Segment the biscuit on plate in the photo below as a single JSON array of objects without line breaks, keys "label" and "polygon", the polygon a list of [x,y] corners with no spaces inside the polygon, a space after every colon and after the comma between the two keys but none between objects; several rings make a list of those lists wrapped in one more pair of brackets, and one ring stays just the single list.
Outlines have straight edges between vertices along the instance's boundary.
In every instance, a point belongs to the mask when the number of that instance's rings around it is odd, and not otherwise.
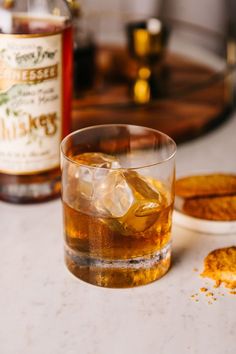
[{"label": "biscuit on plate", "polygon": [[224,196],[220,197],[202,198],[185,199],[183,203],[182,208],[183,212],[191,216],[202,219],[218,221],[231,221],[236,220],[236,196]]},{"label": "biscuit on plate", "polygon": [[236,175],[230,174],[210,174],[208,175],[200,175],[192,176],[181,178],[176,181],[175,189],[176,195],[185,198],[216,196],[229,195],[236,194]]}]

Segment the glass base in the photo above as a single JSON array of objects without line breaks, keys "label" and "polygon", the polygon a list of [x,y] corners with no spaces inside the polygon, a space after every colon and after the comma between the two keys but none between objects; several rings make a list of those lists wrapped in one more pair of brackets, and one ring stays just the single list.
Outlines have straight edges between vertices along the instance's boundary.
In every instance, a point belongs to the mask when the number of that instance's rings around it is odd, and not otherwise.
[{"label": "glass base", "polygon": [[70,271],[73,274],[78,278],[88,283],[103,287],[116,288],[123,288],[139,286],[152,282],[162,277],[170,268],[171,256],[171,245],[169,243],[162,249],[153,254],[141,257],[121,260],[106,260],[93,258],[80,252],[72,250],[66,244],[65,249],[65,260],[67,267]]},{"label": "glass base", "polygon": [[3,185],[0,185],[0,200],[12,203],[24,203],[22,204],[42,202],[53,199],[59,197],[61,184],[60,183],[60,177],[48,181],[36,183],[19,183],[15,184],[11,183]]}]

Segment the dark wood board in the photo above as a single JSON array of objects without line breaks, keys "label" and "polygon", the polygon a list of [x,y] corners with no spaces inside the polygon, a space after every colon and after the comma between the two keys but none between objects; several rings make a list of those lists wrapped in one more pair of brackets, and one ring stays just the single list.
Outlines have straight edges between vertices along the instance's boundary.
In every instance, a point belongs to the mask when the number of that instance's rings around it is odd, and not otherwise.
[{"label": "dark wood board", "polygon": [[94,88],[74,100],[72,113],[73,121],[73,130],[98,124],[123,123],[139,125],[151,127],[162,131],[169,135],[178,142],[185,141],[202,134],[215,126],[225,118],[231,107],[229,82],[226,78],[208,67],[175,54],[168,53],[165,57],[163,64],[168,69],[170,74],[167,80],[167,91],[158,98],[146,105],[137,105],[132,102],[129,87],[137,71],[137,63],[129,57],[124,49],[116,48],[103,48],[98,51],[97,62],[98,74]]}]

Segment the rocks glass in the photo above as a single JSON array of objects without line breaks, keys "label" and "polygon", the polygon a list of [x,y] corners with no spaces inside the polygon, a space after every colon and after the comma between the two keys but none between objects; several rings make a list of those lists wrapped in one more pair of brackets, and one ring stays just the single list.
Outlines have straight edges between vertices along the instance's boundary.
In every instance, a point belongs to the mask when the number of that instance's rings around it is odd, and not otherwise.
[{"label": "rocks glass", "polygon": [[65,259],[68,269],[77,277],[92,284],[105,287],[132,287],[149,283],[163,276],[169,270],[171,257],[171,236],[172,214],[174,198],[175,164],[176,145],[172,139],[159,131],[139,126],[110,124],[90,127],[74,132],[66,137],[61,144],[62,160],[62,195],[64,218]]}]

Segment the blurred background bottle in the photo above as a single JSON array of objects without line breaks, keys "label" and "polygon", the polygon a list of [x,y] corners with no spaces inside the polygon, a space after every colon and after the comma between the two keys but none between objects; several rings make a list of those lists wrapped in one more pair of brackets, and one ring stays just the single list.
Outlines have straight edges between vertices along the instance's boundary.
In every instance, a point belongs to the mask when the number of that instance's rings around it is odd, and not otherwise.
[{"label": "blurred background bottle", "polygon": [[72,17],[73,30],[74,52],[74,97],[82,96],[84,92],[92,88],[94,82],[95,76],[95,60],[96,48],[94,39],[90,23],[84,12],[84,4],[82,1],[74,0],[67,0],[71,11]]},{"label": "blurred background bottle", "polygon": [[72,38],[71,15],[66,0],[31,0],[25,1],[3,0],[0,3],[0,199],[7,201],[19,203],[35,202],[50,199],[60,194],[59,146],[61,139],[70,131],[70,122],[72,83]]}]

